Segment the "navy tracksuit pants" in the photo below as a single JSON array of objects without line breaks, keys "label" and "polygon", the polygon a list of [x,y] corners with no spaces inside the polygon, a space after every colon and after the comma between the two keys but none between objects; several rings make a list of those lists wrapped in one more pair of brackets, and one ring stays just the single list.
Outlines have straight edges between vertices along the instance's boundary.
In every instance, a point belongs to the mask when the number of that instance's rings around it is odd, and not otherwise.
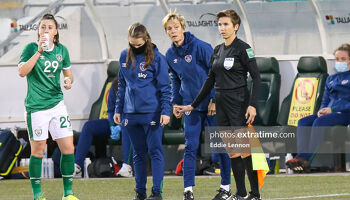
[{"label": "navy tracksuit pants", "polygon": [[307,129],[306,126],[318,127],[327,126],[342,125],[346,125],[350,124],[350,113],[331,113],[317,118],[317,114],[308,116],[299,120],[298,122],[297,137],[297,150],[298,154],[297,157],[303,157],[311,161],[316,153],[318,148],[322,143],[324,139],[326,129],[318,128]]},{"label": "navy tracksuit pants", "polygon": [[[84,161],[92,143],[93,137],[98,137],[98,141],[104,141],[106,146],[107,141],[110,136],[111,132],[110,131],[109,121],[106,119],[101,119],[97,120],[90,120],[85,123],[82,129],[76,149],[75,158],[75,163],[82,167],[84,166]],[[132,156],[132,149],[130,139],[128,134],[122,130],[122,145],[123,157],[124,161],[123,162],[130,165]]]},{"label": "navy tracksuit pants", "polygon": [[160,124],[160,113],[148,113],[144,114],[125,114],[123,117],[123,131],[128,131],[134,151],[134,155],[133,160],[134,164],[136,187],[136,192],[143,194],[146,194],[147,172],[147,159],[146,155],[148,151],[150,157],[152,170],[153,180],[153,185],[152,192],[156,194],[161,194],[162,190],[162,184],[164,173],[164,158],[162,148],[162,134],[163,132],[162,127]]},{"label": "navy tracksuit pants", "polygon": [[[195,184],[196,157],[200,142],[200,136],[202,131],[204,130],[205,126],[216,126],[217,122],[215,116],[208,116],[207,112],[193,111],[188,114],[188,116],[185,112],[185,125],[184,129],[185,133],[185,148],[183,164],[183,169],[184,187],[194,186]],[[221,184],[226,185],[230,184],[231,161],[227,153],[219,153],[212,156],[217,157],[220,163],[221,175]]]}]

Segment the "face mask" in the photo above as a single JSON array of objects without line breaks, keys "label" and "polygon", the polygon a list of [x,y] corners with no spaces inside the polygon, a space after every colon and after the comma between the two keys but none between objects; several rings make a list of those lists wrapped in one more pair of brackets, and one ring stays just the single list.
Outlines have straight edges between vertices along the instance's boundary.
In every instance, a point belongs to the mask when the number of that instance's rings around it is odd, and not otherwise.
[{"label": "face mask", "polygon": [[129,43],[129,45],[134,54],[141,54],[145,52],[146,48],[146,43],[143,45],[137,48],[136,48]]},{"label": "face mask", "polygon": [[349,70],[348,67],[347,63],[345,62],[336,62],[335,65],[335,69],[338,73],[340,72],[344,72]]}]

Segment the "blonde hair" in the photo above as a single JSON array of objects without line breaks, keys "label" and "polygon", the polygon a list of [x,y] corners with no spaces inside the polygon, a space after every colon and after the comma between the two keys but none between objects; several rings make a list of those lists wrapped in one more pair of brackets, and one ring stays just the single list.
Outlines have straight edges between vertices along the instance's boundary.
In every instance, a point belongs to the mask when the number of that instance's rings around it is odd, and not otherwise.
[{"label": "blonde hair", "polygon": [[180,22],[182,28],[185,30],[185,19],[183,15],[176,13],[176,9],[175,11],[171,11],[171,9],[168,14],[163,18],[162,23],[164,29],[166,30],[166,26],[168,22],[168,21],[176,19],[177,20]]},{"label": "blonde hair", "polygon": [[349,54],[348,55],[350,59],[350,44],[344,43],[346,44],[343,44],[337,48],[334,52],[334,54],[338,51],[345,51]]}]

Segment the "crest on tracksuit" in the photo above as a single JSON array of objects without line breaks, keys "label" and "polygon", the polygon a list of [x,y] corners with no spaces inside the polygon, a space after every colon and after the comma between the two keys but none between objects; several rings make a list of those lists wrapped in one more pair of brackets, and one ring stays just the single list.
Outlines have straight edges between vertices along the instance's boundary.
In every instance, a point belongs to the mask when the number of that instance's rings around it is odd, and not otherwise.
[{"label": "crest on tracksuit", "polygon": [[189,63],[192,61],[192,55],[186,55],[185,57],[185,61]]},{"label": "crest on tracksuit", "polygon": [[234,63],[234,58],[225,58],[224,62],[224,66],[226,70],[229,70],[233,67]]},{"label": "crest on tracksuit", "polygon": [[140,70],[143,71],[143,72],[147,70],[147,68],[145,68],[145,62],[141,62],[139,65]]}]

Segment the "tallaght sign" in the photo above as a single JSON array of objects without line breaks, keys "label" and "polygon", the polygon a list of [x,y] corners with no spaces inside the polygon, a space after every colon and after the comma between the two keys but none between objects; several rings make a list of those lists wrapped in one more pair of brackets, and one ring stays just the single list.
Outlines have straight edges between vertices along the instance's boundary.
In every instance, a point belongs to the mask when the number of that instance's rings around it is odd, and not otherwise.
[{"label": "tallaght sign", "polygon": [[212,13],[204,13],[206,14],[202,14],[198,19],[199,20],[190,20],[186,21],[188,27],[217,27],[218,25],[218,23],[216,19],[216,15]]}]

